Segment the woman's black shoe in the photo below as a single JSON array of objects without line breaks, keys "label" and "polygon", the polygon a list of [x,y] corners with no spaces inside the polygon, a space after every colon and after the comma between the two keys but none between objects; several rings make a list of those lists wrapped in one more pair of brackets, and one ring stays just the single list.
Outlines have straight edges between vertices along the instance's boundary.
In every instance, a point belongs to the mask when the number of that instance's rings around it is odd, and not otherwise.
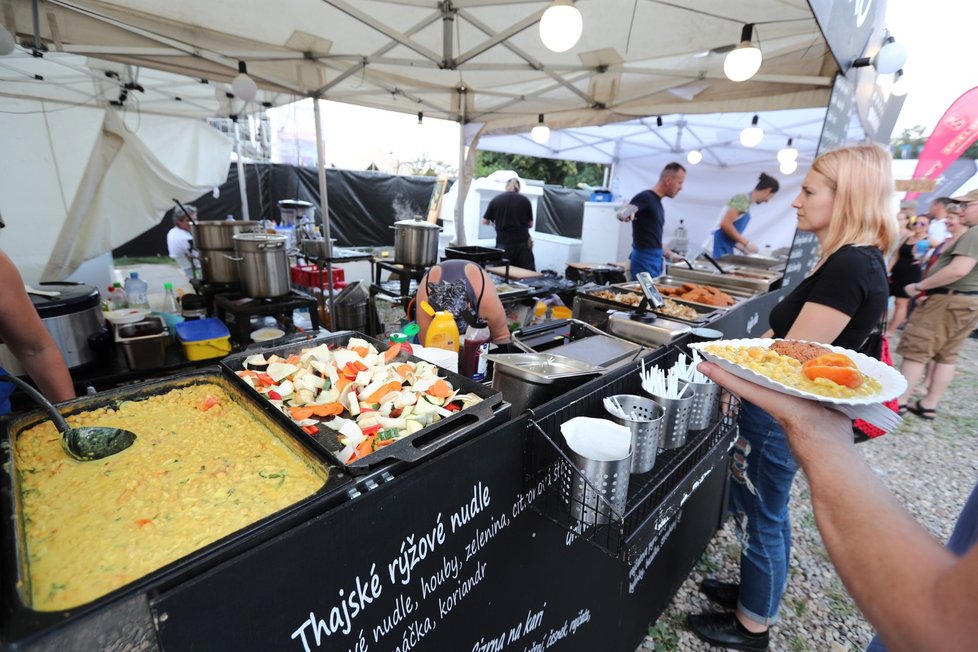
[{"label": "woman's black shoe", "polygon": [[692,632],[700,639],[716,647],[755,652],[762,652],[767,650],[769,642],[769,635],[768,631],[761,633],[751,633],[741,626],[734,613],[712,613],[691,615],[687,616],[687,623]]},{"label": "woman's black shoe", "polygon": [[739,595],[739,584],[723,582],[713,579],[705,579],[700,585],[700,591],[710,600],[720,606],[732,610],[736,609]]}]

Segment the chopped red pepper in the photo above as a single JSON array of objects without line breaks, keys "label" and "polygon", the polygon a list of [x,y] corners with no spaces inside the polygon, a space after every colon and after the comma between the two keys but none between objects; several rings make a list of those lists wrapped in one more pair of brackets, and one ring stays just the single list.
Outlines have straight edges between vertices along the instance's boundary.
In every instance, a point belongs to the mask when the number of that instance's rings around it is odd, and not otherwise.
[{"label": "chopped red pepper", "polygon": [[266,373],[258,373],[257,380],[260,386],[272,386],[276,384],[274,380]]},{"label": "chopped red pepper", "polygon": [[354,367],[359,371],[366,371],[369,369],[368,368],[365,364],[358,360],[357,360],[353,362]]},{"label": "chopped red pepper", "polygon": [[267,392],[268,399],[269,398],[273,400],[282,400],[282,396],[276,391],[275,390],[271,390]]},{"label": "chopped red pepper", "polygon": [[305,425],[307,426],[302,426],[302,430],[308,434],[313,436],[318,434],[318,428],[313,425]]},{"label": "chopped red pepper", "polygon": [[374,435],[381,430],[381,424],[376,424],[371,426],[361,429],[362,434],[366,436]]},{"label": "chopped red pepper", "polygon": [[460,405],[453,402],[444,406],[444,410],[445,409],[449,411],[458,411],[462,409]]}]

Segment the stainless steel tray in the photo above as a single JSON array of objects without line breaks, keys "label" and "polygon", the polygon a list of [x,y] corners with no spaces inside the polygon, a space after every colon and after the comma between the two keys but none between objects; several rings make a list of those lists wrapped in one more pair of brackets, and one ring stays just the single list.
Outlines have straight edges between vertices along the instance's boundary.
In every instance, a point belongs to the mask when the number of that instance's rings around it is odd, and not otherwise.
[{"label": "stainless steel tray", "polygon": [[717,259],[721,266],[736,266],[783,271],[786,263],[784,259],[762,256],[751,256],[735,254],[727,254]]},{"label": "stainless steel tray", "polygon": [[659,346],[667,344],[691,331],[692,327],[690,325],[663,318],[658,318],[651,322],[632,319],[632,314],[625,312],[612,312],[609,316],[608,328],[612,334],[646,346]]},{"label": "stainless steel tray", "polygon": [[737,276],[729,273],[723,274],[696,269],[691,270],[675,267],[670,270],[670,275],[677,279],[712,285],[722,289],[733,288],[741,288],[761,292],[768,292],[774,284],[780,280],[780,275],[776,278],[757,278],[753,276]]},{"label": "stainless steel tray", "polygon": [[[710,283],[698,283],[701,285],[712,285],[727,294],[734,300],[734,304],[727,306],[716,306],[711,304],[693,301],[676,297],[668,297],[675,300],[679,300],[687,304],[707,308],[718,311],[725,311],[735,307],[744,301],[756,296],[760,292],[744,288],[734,288],[720,287]],[[686,279],[680,279],[669,276],[662,276],[655,279],[655,286],[666,296],[664,289],[676,288],[694,282]],[[630,290],[635,284],[625,284],[620,286]]]},{"label": "stainless steel tray", "polygon": [[583,375],[601,373],[607,370],[604,367],[567,357],[548,353],[520,353],[516,354],[487,354],[487,359],[498,366],[506,367],[507,373],[520,379],[539,384],[551,384],[558,380]]},{"label": "stainless steel tray", "polygon": [[[609,309],[622,310],[633,310],[637,308],[644,296],[640,291],[632,288],[612,287],[596,288],[575,297],[574,303],[575,317],[580,313],[589,324],[601,320],[601,313]],[[696,312],[696,318],[687,318],[674,315],[662,309],[647,307],[647,311],[672,320],[701,326],[719,316],[719,308],[705,304],[687,301],[673,297],[663,297],[673,303],[690,308]],[[634,304],[615,301],[594,294],[594,291],[609,289],[622,294],[633,294],[639,298],[639,302]],[[607,323],[606,314],[602,322]]]}]

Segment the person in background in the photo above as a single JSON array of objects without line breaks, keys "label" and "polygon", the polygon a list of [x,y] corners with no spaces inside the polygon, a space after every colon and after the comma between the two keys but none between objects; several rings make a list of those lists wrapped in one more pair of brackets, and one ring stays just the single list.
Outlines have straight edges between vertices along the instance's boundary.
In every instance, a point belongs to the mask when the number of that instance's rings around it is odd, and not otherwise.
[{"label": "person in background", "polygon": [[191,260],[191,244],[192,240],[191,229],[191,221],[196,219],[197,212],[195,207],[188,205],[186,213],[182,207],[174,208],[172,215],[173,225],[167,234],[168,256],[175,260],[183,272],[189,279],[193,279],[193,268]]},{"label": "person in background", "polygon": [[750,193],[735,195],[728,203],[728,209],[722,218],[718,229],[714,232],[713,257],[718,258],[723,255],[732,254],[736,250],[749,254],[757,253],[758,247],[743,235],[751,219],[749,211],[752,204],[763,204],[770,200],[779,190],[779,183],[777,179],[762,172],[754,189]]},{"label": "person in background", "polygon": [[[43,394],[52,402],[64,401],[75,397],[72,380],[60,350],[44,326],[31,300],[25,290],[24,282],[12,261],[0,250],[0,340],[2,340]],[[9,398],[14,389],[14,384],[0,381],[0,414],[8,414],[11,409]],[[0,374],[8,373],[0,367]]]},{"label": "person in background", "polygon": [[787,395],[734,376],[711,363],[700,363],[699,370],[722,387],[770,414],[785,432],[792,453],[807,478],[817,525],[834,567],[854,601],[880,636],[869,645],[868,652],[885,650],[879,639],[893,650],[973,650],[978,639],[978,549],[974,546],[978,533],[978,484],[971,492],[945,548],[906,511],[892,493],[888,491],[854,445],[850,418],[812,401]]},{"label": "person in background", "polygon": [[915,221],[912,226],[915,234],[916,242],[914,252],[914,256],[919,265],[923,268],[925,261],[929,258],[930,244],[927,235],[931,218],[931,214],[925,213],[917,216]]},{"label": "person in background", "polygon": [[[798,230],[814,233],[819,242],[822,256],[811,273],[770,311],[770,330],[764,336],[832,344],[859,350],[879,323],[888,303],[888,284],[884,254],[895,240],[897,226],[888,202],[893,192],[890,154],[873,144],[836,149],[817,158],[806,175],[799,194],[792,204],[797,211]],[[711,645],[742,650],[767,650],[770,627],[778,621],[780,602],[787,585],[791,550],[791,526],[788,509],[791,486],[799,467],[789,450],[785,432],[763,407],[744,401],[741,406],[731,474],[729,511],[733,513],[742,542],[739,585],[707,579],[700,586],[708,598],[733,612],[689,615],[686,622],[697,636]]]},{"label": "person in background", "polygon": [[533,224],[532,202],[520,193],[521,184],[518,178],[513,178],[506,182],[505,191],[491,200],[483,217],[483,224],[493,224],[496,231],[496,247],[504,249],[506,257],[510,260],[511,265],[525,269],[535,271],[535,261],[532,251],[532,243],[529,231]]},{"label": "person in background", "polygon": [[948,228],[945,221],[947,214],[947,207],[955,201],[948,197],[939,197],[932,201],[930,208],[930,223],[928,229],[928,239],[931,249],[935,248],[945,241],[950,236]]},{"label": "person in background", "polygon": [[898,217],[899,230],[896,250],[889,259],[890,283],[890,296],[894,297],[894,312],[888,323],[886,333],[887,337],[893,337],[899,327],[906,321],[911,300],[904,290],[906,285],[919,281],[921,277],[921,267],[915,255],[916,245],[921,236],[914,228],[917,219],[914,215],[912,209],[905,208],[900,210]]},{"label": "person in background", "polygon": [[482,267],[474,262],[457,259],[449,259],[432,266],[419,283],[416,297],[415,316],[419,327],[418,340],[423,344],[432,318],[421,307],[421,301],[427,301],[436,311],[447,310],[455,317],[460,337],[464,335],[467,325],[462,315],[465,310],[472,309],[489,323],[490,334],[494,343],[506,343],[511,341],[505,311],[494,284]]},{"label": "person in background", "polygon": [[[954,377],[957,354],[964,341],[978,325],[978,231],[975,227],[978,223],[978,189],[956,199],[961,204],[960,223],[950,218],[951,240],[946,244],[923,281],[908,284],[904,289],[910,297],[924,292],[907,324],[896,352],[903,357],[900,369],[909,386],[899,402],[902,411],[908,411],[928,421],[937,417],[937,408],[944,393]],[[924,372],[926,363],[934,361],[933,375],[927,386],[927,392],[912,405],[908,402]]]},{"label": "person in background", "polygon": [[628,257],[630,278],[634,281],[641,272],[647,272],[654,277],[662,274],[662,260],[664,256],[672,262],[681,258],[662,245],[662,231],[666,221],[666,213],[662,206],[662,197],[672,198],[679,194],[686,180],[686,168],[674,161],[663,168],[655,185],[650,190],[644,190],[633,197],[631,201],[618,211],[618,220],[632,223],[632,254]]}]

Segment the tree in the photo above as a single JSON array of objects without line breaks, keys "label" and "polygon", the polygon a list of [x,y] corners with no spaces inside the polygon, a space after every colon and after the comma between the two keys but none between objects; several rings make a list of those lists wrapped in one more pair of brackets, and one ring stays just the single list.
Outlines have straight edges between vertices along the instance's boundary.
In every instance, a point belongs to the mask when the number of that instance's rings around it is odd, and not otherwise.
[{"label": "tree", "polygon": [[585,183],[592,186],[601,186],[604,178],[604,166],[599,164],[540,158],[529,156],[483,151],[477,151],[475,177],[484,177],[500,169],[512,170],[524,178],[543,180],[546,184],[553,184],[569,187],[577,187],[577,183]]},{"label": "tree", "polygon": [[[918,158],[929,136],[925,134],[925,127],[921,125],[917,125],[912,127],[904,129],[898,137],[892,138],[890,143],[891,153],[894,158]],[[962,158],[978,159],[978,141],[969,147],[962,155]]]}]

